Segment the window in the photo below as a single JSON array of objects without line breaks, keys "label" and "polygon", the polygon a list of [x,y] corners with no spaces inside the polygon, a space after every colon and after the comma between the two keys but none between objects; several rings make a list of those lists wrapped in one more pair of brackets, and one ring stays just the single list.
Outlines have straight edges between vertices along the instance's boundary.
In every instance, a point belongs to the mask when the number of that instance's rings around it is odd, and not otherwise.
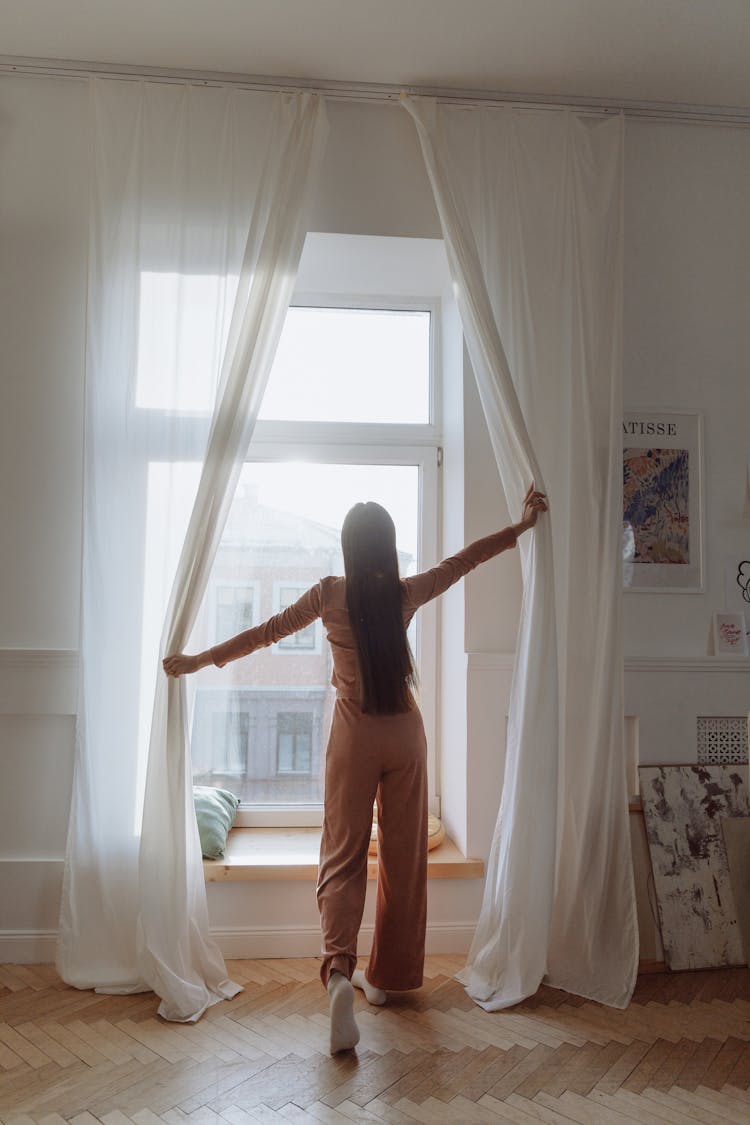
[{"label": "window", "polygon": [[250,715],[246,712],[236,711],[232,708],[221,707],[212,713],[211,748],[211,776],[222,775],[233,778],[246,776],[248,762],[247,758],[250,730]]},{"label": "window", "polygon": [[[281,639],[278,643],[278,649],[282,651],[299,651],[303,650],[310,651],[316,648],[317,623],[313,623],[302,630]],[[278,592],[277,603],[277,612],[281,612],[296,601],[306,590],[305,585],[296,585],[280,584],[277,588]]]},{"label": "window", "polygon": [[[437,562],[439,421],[438,356],[440,294],[444,278],[436,278],[435,244],[410,240],[308,235],[297,290],[290,308],[259,416],[188,649],[196,652],[270,618],[326,574],[344,574],[339,531],[348,508],[364,498],[380,501],[395,519],[400,569],[404,576]],[[192,678],[191,749],[195,782],[228,787],[241,797],[240,823],[321,823],[324,753],[333,707],[332,658],[320,621],[307,628],[221,670],[209,666]],[[209,392],[199,370],[188,378],[176,412],[185,454],[183,462],[152,459],[148,473],[150,532],[146,566],[164,569],[165,550],[161,530],[168,483],[184,479],[184,508],[188,514],[199,476],[199,451],[207,433]],[[435,748],[437,657],[436,609],[432,605],[421,610],[409,636],[418,666],[422,707],[431,752]],[[147,332],[139,360],[137,406],[145,413],[158,412],[170,389],[159,384],[159,316],[144,314]],[[215,302],[216,278],[191,278],[189,332],[199,340],[202,308]],[[153,272],[143,277],[143,302],[153,309],[182,291],[168,276]],[[193,353],[185,347],[183,362],[191,366]]]},{"label": "window", "polygon": [[312,755],[312,738],[313,716],[311,712],[280,712],[277,717],[277,773],[282,774],[288,773],[301,774],[309,774],[311,769]]},{"label": "window", "polygon": [[319,305],[290,308],[258,419],[306,422],[390,424],[430,423],[430,311],[423,309],[326,306]]},{"label": "window", "polygon": [[255,589],[254,585],[242,584],[217,584],[215,588],[215,642],[217,643],[252,627],[255,622],[254,613]]},{"label": "window", "polygon": [[228,691],[222,687],[199,687],[196,693],[191,735],[194,783],[228,789],[239,796],[244,805],[256,808],[277,808],[284,805],[318,806],[322,801],[322,772],[324,759],[327,693],[325,687],[288,689],[282,692],[246,685]]}]

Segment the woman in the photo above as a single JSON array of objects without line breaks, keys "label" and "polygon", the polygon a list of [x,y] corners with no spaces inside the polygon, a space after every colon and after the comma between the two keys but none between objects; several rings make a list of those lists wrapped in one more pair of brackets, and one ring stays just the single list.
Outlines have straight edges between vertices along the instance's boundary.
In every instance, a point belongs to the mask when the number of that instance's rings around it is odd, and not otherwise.
[{"label": "woman", "polygon": [[[415,673],[405,631],[418,608],[444,591],[479,564],[516,545],[518,535],[535,525],[539,513],[547,510],[545,496],[531,485],[524,499],[521,521],[474,543],[432,569],[405,579],[399,579],[394,522],[384,508],[373,502],[356,504],[345,518],[341,535],[345,577],[325,577],[285,610],[263,623],[197,655],[175,654],[164,658],[165,673],[177,677],[215,663],[219,667],[302,629],[321,616],[332,650],[336,699],[326,756],[324,815],[317,893],[323,939],[321,977],[330,995],[331,1053],[353,1047],[360,1039],[353,1012],[353,986],[361,988],[371,1004],[384,1004],[387,990],[412,990],[422,985],[426,918],[427,810],[426,745],[422,718],[414,697]],[[378,803],[378,877],[373,944],[366,973],[356,969],[356,944],[365,902],[368,852],[374,801]]]}]

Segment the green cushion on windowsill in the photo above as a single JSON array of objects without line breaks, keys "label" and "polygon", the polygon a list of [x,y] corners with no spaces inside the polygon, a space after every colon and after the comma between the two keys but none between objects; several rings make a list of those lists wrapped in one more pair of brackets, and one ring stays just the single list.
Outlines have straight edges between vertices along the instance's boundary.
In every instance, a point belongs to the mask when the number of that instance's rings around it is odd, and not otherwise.
[{"label": "green cushion on windowsill", "polygon": [[223,857],[226,849],[227,834],[233,823],[241,800],[230,792],[226,790],[203,786],[193,786],[193,792],[195,809],[203,858],[218,859]]}]

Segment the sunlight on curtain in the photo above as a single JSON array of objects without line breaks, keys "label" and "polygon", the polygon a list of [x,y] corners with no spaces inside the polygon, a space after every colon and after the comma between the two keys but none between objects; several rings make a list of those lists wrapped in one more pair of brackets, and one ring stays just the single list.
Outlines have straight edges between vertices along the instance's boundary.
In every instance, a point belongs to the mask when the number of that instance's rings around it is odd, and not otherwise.
[{"label": "sunlight on curtain", "polygon": [[58,967],[69,984],[107,991],[155,990],[162,999],[160,1013],[170,1019],[195,1020],[208,1005],[238,990],[227,978],[222,958],[210,937],[187,746],[184,681],[167,681],[160,669],[161,654],[183,646],[192,626],[254,424],[293,285],[305,232],[305,213],[326,133],[323,105],[315,96],[270,95],[225,89],[107,80],[91,83],[94,137],[87,360],[81,671],[76,763],[61,915]]},{"label": "sunlight on curtain", "polygon": [[634,985],[638,953],[625,772],[620,608],[621,470],[621,325],[623,120],[523,108],[441,108],[429,100],[403,98],[416,126],[440,217],[464,331],[501,478],[511,509],[519,510],[522,493],[531,478],[549,493],[551,512],[521,544],[524,594],[509,715],[505,779],[488,867],[483,907],[463,979],[471,996],[486,1009],[504,1008],[533,993],[545,976],[551,985],[619,1007],[627,1004]]}]

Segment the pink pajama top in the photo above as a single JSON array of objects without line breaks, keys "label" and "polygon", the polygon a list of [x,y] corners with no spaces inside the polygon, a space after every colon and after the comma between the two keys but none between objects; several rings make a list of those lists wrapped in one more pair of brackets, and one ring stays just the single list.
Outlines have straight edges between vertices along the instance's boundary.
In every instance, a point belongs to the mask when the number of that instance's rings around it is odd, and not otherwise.
[{"label": "pink pajama top", "polygon": [[[210,652],[213,662],[218,667],[277,642],[281,639],[308,626],[318,617],[322,619],[331,647],[334,667],[332,681],[338,697],[357,701],[360,697],[356,652],[346,604],[345,578],[330,576],[323,578],[291,605],[265,622],[211,648]],[[517,537],[513,527],[508,527],[474,542],[429,570],[401,580],[403,619],[407,627],[418,608],[439,595],[480,564],[516,545]]]}]

